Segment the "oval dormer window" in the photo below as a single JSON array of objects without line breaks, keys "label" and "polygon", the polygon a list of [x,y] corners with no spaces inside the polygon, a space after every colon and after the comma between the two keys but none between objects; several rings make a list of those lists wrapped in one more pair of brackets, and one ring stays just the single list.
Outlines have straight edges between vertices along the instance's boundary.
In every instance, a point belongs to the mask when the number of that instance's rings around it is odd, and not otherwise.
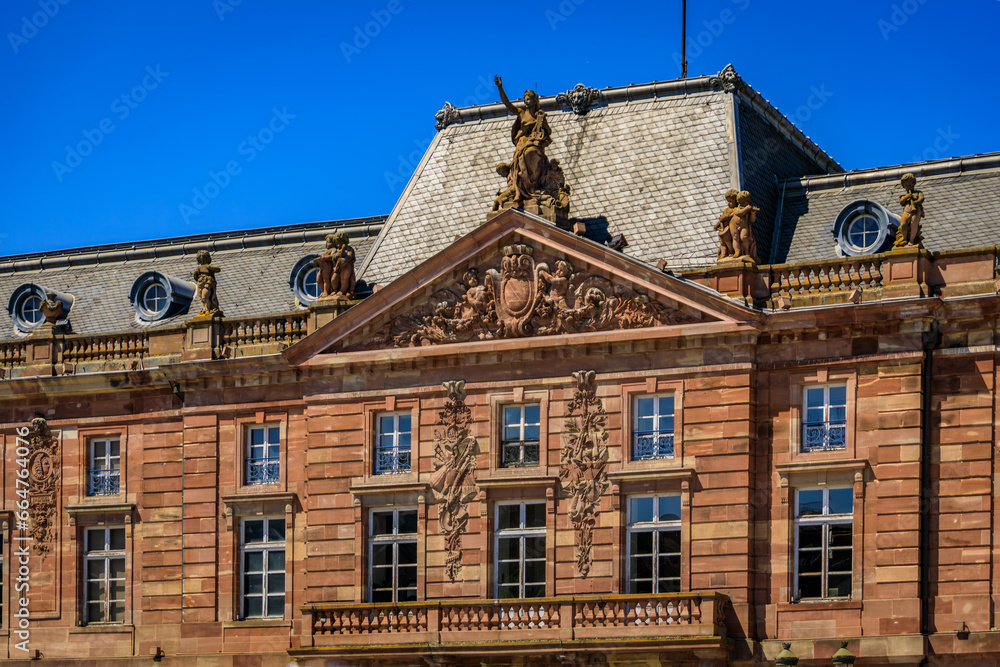
[{"label": "oval dormer window", "polygon": [[137,278],[130,291],[130,300],[139,319],[144,322],[152,322],[168,318],[186,312],[193,298],[195,289],[193,284],[175,277],[155,271],[148,271]]},{"label": "oval dormer window", "polygon": [[318,268],[313,264],[313,260],[320,255],[311,254],[302,258],[294,265],[289,277],[289,283],[296,299],[300,305],[307,306],[315,302],[319,297],[321,291],[318,279]]},{"label": "oval dormer window", "polygon": [[857,200],[842,209],[834,224],[833,232],[837,240],[839,250],[845,255],[856,256],[878,253],[884,250],[890,245],[899,224],[899,218],[888,211],[878,203],[868,200]]},{"label": "oval dormer window", "polygon": [[[68,316],[74,300],[70,295],[46,289],[39,285],[32,283],[25,283],[16,288],[9,299],[8,310],[17,329],[22,332],[27,333],[32,331],[46,321],[46,311],[51,315],[57,312],[58,302],[62,303],[62,312],[56,315],[57,320],[64,320]],[[52,295],[54,306],[46,303],[49,299],[48,294]]]}]

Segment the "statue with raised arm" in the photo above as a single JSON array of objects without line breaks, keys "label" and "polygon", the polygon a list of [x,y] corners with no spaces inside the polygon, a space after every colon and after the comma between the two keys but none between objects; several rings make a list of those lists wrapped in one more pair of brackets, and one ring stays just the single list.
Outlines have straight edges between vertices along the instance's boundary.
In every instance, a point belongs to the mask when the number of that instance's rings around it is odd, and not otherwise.
[{"label": "statue with raised arm", "polygon": [[924,194],[916,189],[916,178],[912,173],[902,175],[901,184],[905,191],[900,197],[899,202],[903,209],[893,246],[894,248],[911,247],[920,247],[922,239],[920,229],[920,222],[924,215]]},{"label": "statue with raised arm", "polygon": [[496,76],[495,80],[502,103],[515,117],[511,132],[511,140],[514,146],[514,155],[509,165],[505,163],[498,167],[498,173],[507,179],[507,188],[499,192],[494,204],[494,212],[508,208],[519,208],[541,216],[552,222],[562,222],[567,219],[569,210],[569,188],[565,183],[565,178],[557,161],[550,162],[544,151],[551,143],[551,132],[546,113],[539,108],[539,97],[535,91],[525,90],[523,108],[513,104],[505,93],[500,76]]}]

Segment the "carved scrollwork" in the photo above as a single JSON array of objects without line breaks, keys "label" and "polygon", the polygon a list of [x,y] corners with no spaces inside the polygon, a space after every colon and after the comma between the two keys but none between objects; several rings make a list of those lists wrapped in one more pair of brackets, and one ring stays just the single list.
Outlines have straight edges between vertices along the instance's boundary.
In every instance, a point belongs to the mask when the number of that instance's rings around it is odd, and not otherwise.
[{"label": "carved scrollwork", "polygon": [[35,417],[31,422],[27,437],[28,441],[29,499],[30,532],[36,551],[44,557],[50,553],[55,539],[58,491],[60,472],[58,444],[52,433],[46,420],[42,417]]},{"label": "carved scrollwork", "polygon": [[569,496],[568,514],[575,531],[577,567],[583,577],[588,576],[593,560],[593,530],[600,512],[600,499],[609,486],[606,473],[608,450],[607,416],[601,401],[596,395],[595,371],[577,371],[572,374],[578,384],[568,408],[560,459],[560,477],[563,489]]},{"label": "carved scrollwork", "polygon": [[586,114],[590,107],[599,102],[603,97],[602,93],[599,89],[588,87],[579,82],[573,89],[559,93],[556,97],[556,102],[569,107],[575,114],[580,115]]},{"label": "carved scrollwork", "polygon": [[434,470],[429,480],[438,508],[439,522],[448,554],[446,558],[446,571],[451,581],[456,581],[461,570],[461,535],[467,531],[469,518],[468,505],[480,492],[475,480],[476,458],[479,452],[477,442],[470,434],[471,410],[465,405],[463,397],[465,380],[459,380],[442,383],[449,398],[439,415],[438,424],[441,428],[435,429]]},{"label": "carved scrollwork", "polygon": [[666,307],[645,295],[600,276],[575,271],[569,261],[558,259],[553,261],[554,269],[546,262],[536,262],[533,248],[522,243],[504,247],[500,267],[485,270],[485,281],[481,281],[479,268],[472,268],[465,272],[460,285],[443,289],[433,293],[428,303],[414,312],[396,318],[355,349],[419,346],[472,341],[638,328],[683,324],[697,321],[694,317]]},{"label": "carved scrollwork", "polygon": [[436,121],[435,126],[436,130],[441,130],[458,121],[460,117],[460,113],[457,107],[446,101],[442,109],[435,113],[435,117]]}]

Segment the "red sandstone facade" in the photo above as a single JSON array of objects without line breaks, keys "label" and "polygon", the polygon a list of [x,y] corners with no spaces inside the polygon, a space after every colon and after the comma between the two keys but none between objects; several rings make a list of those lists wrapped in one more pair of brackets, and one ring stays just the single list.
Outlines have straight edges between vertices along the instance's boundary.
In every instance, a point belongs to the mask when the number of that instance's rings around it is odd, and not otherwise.
[{"label": "red sandstone facade", "polygon": [[[1000,659],[996,591],[1000,576],[996,498],[997,248],[947,254],[893,253],[871,257],[861,303],[850,280],[809,285],[819,268],[716,269],[679,279],[516,212],[506,212],[338,317],[313,308],[306,336],[276,336],[245,356],[222,354],[215,320],[192,324],[172,339],[186,360],[154,368],[71,375],[59,359],[68,337],[43,330],[22,344],[19,376],[0,383],[0,418],[4,435],[3,656],[13,661],[31,656],[18,649],[18,432],[40,412],[49,427],[57,469],[46,554],[31,551],[30,648],[45,664],[164,665],[486,664],[745,665],[771,662],[786,640],[804,664],[827,664],[843,639],[862,664],[996,664]],[[383,327],[453,287],[470,267],[496,267],[510,244],[530,245],[537,259],[567,259],[575,268],[647,296],[683,324],[400,347],[380,343]],[[573,493],[562,470],[583,391],[606,416],[588,442],[606,448],[588,558],[581,559]],[[467,435],[475,441],[456,571],[452,577],[435,452],[456,401],[468,408]],[[659,592],[632,593],[642,552],[637,499],[654,497],[661,508],[677,506],[660,527],[673,534],[657,547]],[[672,398],[672,454],[638,460],[633,447],[642,397]],[[503,467],[505,407],[538,406],[538,465]],[[804,442],[808,390],[817,388],[844,411],[843,444],[809,451]],[[94,442],[120,442],[119,492],[89,493]],[[277,428],[277,464],[264,484],[248,483],[254,427]],[[121,612],[86,605],[103,594],[87,589],[88,558],[121,575]],[[393,545],[394,575],[387,587],[396,602],[372,602],[378,582],[373,544]],[[520,571],[520,597],[499,601],[502,562],[516,537]],[[402,432],[409,417],[410,459],[378,463],[380,436]],[[817,534],[825,570],[809,580],[809,540]],[[94,550],[95,529],[121,530],[125,542]],[[510,530],[506,507],[516,507],[522,524]],[[742,299],[775,305],[773,312],[747,308]],[[801,512],[816,497],[820,515]],[[402,571],[415,558],[415,581]],[[396,537],[374,529],[391,523]],[[379,420],[394,415],[393,432]]]}]

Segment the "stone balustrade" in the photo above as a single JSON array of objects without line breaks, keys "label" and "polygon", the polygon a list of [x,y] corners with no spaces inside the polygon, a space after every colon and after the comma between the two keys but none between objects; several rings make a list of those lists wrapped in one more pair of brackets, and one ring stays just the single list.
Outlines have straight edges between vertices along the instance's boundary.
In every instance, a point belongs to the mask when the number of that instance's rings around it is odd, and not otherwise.
[{"label": "stone balustrade", "polygon": [[517,641],[553,641],[570,642],[580,640],[658,637],[721,638],[725,636],[724,610],[728,597],[711,591],[673,594],[584,596],[511,600],[446,600],[392,604],[354,603],[334,603],[301,607],[306,619],[305,647],[370,646],[381,644],[440,644]]}]

